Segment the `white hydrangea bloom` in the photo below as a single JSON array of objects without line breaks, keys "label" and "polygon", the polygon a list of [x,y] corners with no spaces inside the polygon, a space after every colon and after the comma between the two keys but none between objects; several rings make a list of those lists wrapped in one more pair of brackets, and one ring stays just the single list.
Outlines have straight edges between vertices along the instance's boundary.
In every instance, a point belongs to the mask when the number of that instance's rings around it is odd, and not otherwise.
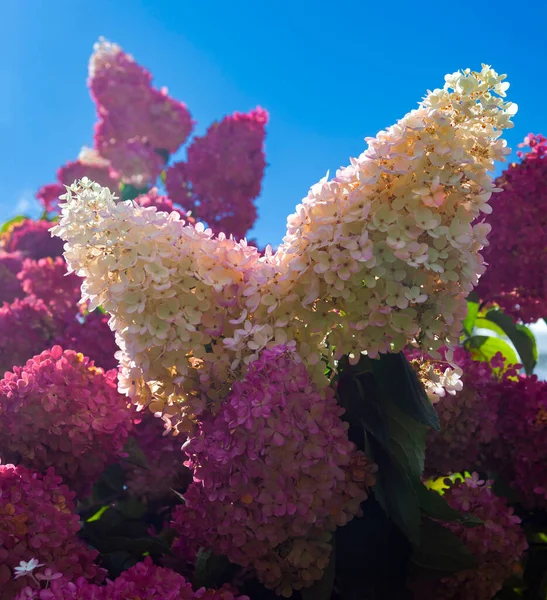
[{"label": "white hydrangea bloom", "polygon": [[[287,343],[294,346],[321,382],[326,361],[329,365],[348,352],[356,361],[362,352],[374,357],[383,352],[399,351],[410,342],[433,356],[440,347],[457,344],[466,307],[465,299],[484,270],[480,249],[485,245],[488,226],[475,220],[490,209],[488,201],[495,188],[490,175],[495,160],[504,160],[509,151],[498,137],[510,125],[515,106],[502,100],[508,84],[486,65],[480,73],[466,71],[447,76],[444,88],[429,93],[419,107],[392,127],[367,140],[370,147],[329,181],[326,177],[314,186],[287,222],[287,233],[276,254],[269,247],[262,258],[256,249],[221,235],[217,239],[202,225],[186,225],[176,213],[169,214],[126,202],[118,203],[109,191],[85,179],[69,187],[54,234],[65,240],[65,256],[71,270],[84,277],[83,296],[94,307],[100,305],[111,314],[110,325],[116,332],[121,367],[120,390],[169,417],[182,430],[205,408],[214,408],[264,347]],[[450,369],[434,389],[456,390],[459,383]]]}]

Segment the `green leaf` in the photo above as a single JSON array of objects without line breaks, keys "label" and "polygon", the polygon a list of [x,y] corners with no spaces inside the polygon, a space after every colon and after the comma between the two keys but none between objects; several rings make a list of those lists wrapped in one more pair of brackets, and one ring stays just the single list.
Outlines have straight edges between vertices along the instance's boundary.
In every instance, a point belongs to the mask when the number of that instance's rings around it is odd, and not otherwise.
[{"label": "green leaf", "polygon": [[503,329],[497,325],[492,321],[488,320],[484,317],[480,317],[475,320],[475,329],[478,330],[485,330],[483,329],[489,330],[495,333],[500,336],[505,337],[506,335]]},{"label": "green leaf", "polygon": [[374,495],[387,515],[405,535],[410,543],[415,547],[419,544],[420,528],[420,511],[418,498],[411,480],[404,470],[390,454],[376,444],[372,443],[374,460],[378,466],[378,474],[376,484],[372,487]]},{"label": "green leaf", "polygon": [[100,520],[103,515],[110,508],[109,504],[105,506],[101,507],[97,512],[90,517],[90,518],[86,519],[86,523],[92,523]]},{"label": "green leaf", "polygon": [[139,501],[133,498],[129,498],[129,499],[118,502],[116,506],[121,513],[128,519],[139,519],[143,517],[147,511],[147,507]]},{"label": "green leaf", "polygon": [[213,587],[227,569],[230,564],[226,557],[213,554],[210,550],[200,548],[196,557],[194,575],[194,582],[195,588],[208,587]]},{"label": "green leaf", "polygon": [[24,220],[28,218],[28,217],[21,215],[19,215],[5,222],[0,229],[0,234],[6,232],[11,226]]},{"label": "green leaf", "polygon": [[467,313],[466,317],[463,322],[463,327],[464,333],[467,337],[471,336],[475,325],[475,321],[478,315],[480,304],[479,299],[473,292],[473,298],[471,294],[467,299]]},{"label": "green leaf", "polygon": [[130,184],[121,183],[120,188],[120,192],[119,190],[120,198],[123,201],[132,200],[139,196],[148,192],[148,187],[139,188]]},{"label": "green leaf", "polygon": [[458,537],[448,529],[439,523],[427,518],[423,518],[420,534],[420,543],[411,559],[414,564],[422,568],[448,573],[462,570],[475,568],[478,564],[476,559]]},{"label": "green leaf", "polygon": [[379,359],[371,361],[374,375],[381,397],[390,401],[399,408],[407,415],[413,419],[437,430],[440,428],[438,416],[414,370],[403,352],[395,354],[382,354]]},{"label": "green leaf", "polygon": [[301,590],[301,600],[329,600],[331,599],[334,586],[335,576],[335,570],[336,560],[334,546],[331,552],[329,563],[324,571],[321,579],[313,584],[312,586]]},{"label": "green leaf", "polygon": [[425,426],[408,417],[394,406],[389,406],[387,413],[390,442],[390,449],[399,464],[407,475],[412,479],[419,479],[424,469],[426,430]]},{"label": "green leaf", "polygon": [[427,488],[420,480],[415,487],[422,513],[428,517],[442,521],[449,522],[463,522],[470,525],[478,525],[483,524],[483,521],[472,515],[465,515],[452,508],[440,494]]},{"label": "green leaf", "polygon": [[527,374],[531,374],[538,360],[538,352],[535,337],[530,329],[524,325],[517,323],[508,315],[497,309],[492,309],[485,315],[485,320],[493,323],[501,329],[504,335],[508,337],[516,348]]},{"label": "green leaf", "polygon": [[504,341],[498,338],[489,336],[475,335],[468,339],[466,345],[474,360],[489,362],[498,352],[502,354],[506,360],[507,364],[518,364],[519,360],[514,350]]}]

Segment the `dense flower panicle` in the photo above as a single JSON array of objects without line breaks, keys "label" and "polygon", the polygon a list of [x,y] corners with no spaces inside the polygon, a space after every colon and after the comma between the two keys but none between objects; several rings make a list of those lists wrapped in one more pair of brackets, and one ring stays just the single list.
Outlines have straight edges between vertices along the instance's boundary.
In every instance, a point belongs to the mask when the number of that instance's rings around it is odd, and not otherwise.
[{"label": "dense flower panicle", "polygon": [[0,306],[0,377],[15,365],[23,365],[31,357],[49,347],[58,330],[58,323],[45,303],[41,300],[31,296],[21,300],[17,299],[13,303]]},{"label": "dense flower panicle", "polygon": [[23,255],[19,252],[5,252],[0,250],[0,306],[5,302],[9,303],[13,302],[16,298],[21,298],[24,294],[19,281],[17,275],[21,268],[23,260]]},{"label": "dense flower panicle", "polygon": [[520,375],[516,378],[505,377],[494,390],[499,407],[499,429],[500,441],[497,451],[498,468],[516,491],[524,504],[530,508],[547,508],[547,382],[538,380],[537,375],[528,376]]},{"label": "dense flower panicle", "polygon": [[471,527],[461,524],[449,523],[445,525],[456,533],[474,555],[479,563],[477,568],[458,572],[439,581],[425,583],[419,586],[421,593],[419,597],[434,600],[491,600],[502,587],[505,580],[519,568],[519,563],[528,545],[523,531],[520,526],[520,518],[513,514],[513,509],[507,506],[503,499],[492,493],[488,482],[480,480],[475,472],[472,477],[454,484],[446,492],[444,497],[451,506],[462,513],[474,515],[483,521],[484,525]]},{"label": "dense flower panicle", "polygon": [[54,345],[59,345],[67,350],[73,350],[84,355],[92,360],[96,365],[106,371],[118,368],[118,362],[115,355],[118,350],[113,333],[108,324],[108,317],[97,310],[87,314],[81,318],[75,319],[65,325],[53,342]]},{"label": "dense flower panicle", "polygon": [[520,146],[529,146],[529,151],[525,153],[519,152],[521,163],[512,163],[496,182],[504,190],[495,198],[495,211],[487,218],[493,229],[489,237],[489,246],[484,253],[484,257],[489,266],[481,280],[478,289],[481,299],[499,304],[506,312],[527,323],[535,322],[547,315],[547,279],[546,275],[547,253],[547,140],[544,136],[530,134]]},{"label": "dense flower panicle", "polygon": [[263,257],[243,240],[238,243],[221,235],[217,238],[202,226],[185,225],[176,213],[166,214],[128,202],[116,203],[109,191],[84,179],[70,188],[54,233],[67,242],[66,258],[70,268],[85,278],[82,292],[93,308],[100,304],[111,314],[111,325],[117,333],[122,368],[121,389],[145,404],[152,398],[152,411],[179,412],[181,421],[189,419],[226,396],[232,380],[239,378],[263,348],[293,341],[304,361],[314,369],[314,379],[325,384],[323,359],[331,364],[344,353],[351,352],[356,361],[364,348],[372,358],[380,352],[400,350],[410,341],[430,353],[457,342],[466,308],[465,298],[483,270],[479,249],[486,243],[487,225],[473,223],[481,212],[489,212],[488,198],[495,189],[487,171],[508,152],[498,135],[510,125],[515,106],[502,100],[507,83],[487,66],[479,74],[467,71],[447,77],[445,88],[429,93],[419,108],[369,142],[369,149],[333,180],[317,183],[289,221],[287,235],[275,255],[268,248]]},{"label": "dense flower panicle", "polygon": [[45,220],[40,220],[36,221],[28,219],[23,219],[25,220],[12,224],[6,232],[0,235],[0,246],[6,252],[20,252],[26,257],[37,260],[46,257],[54,257],[62,255],[63,251],[63,245],[60,240],[51,236],[50,230],[54,224]]},{"label": "dense flower panicle", "polygon": [[361,502],[367,498],[366,488],[374,469],[347,438],[347,425],[340,419],[343,409],[337,404],[331,388],[320,391],[313,384],[303,363],[284,346],[264,351],[251,366],[245,378],[234,383],[232,392],[216,417],[201,422],[199,432],[189,438],[183,449],[189,457],[188,466],[193,470],[194,480],[185,495],[185,504],[176,509],[174,525],[180,535],[180,549],[185,555],[194,543],[194,549],[202,545],[244,567],[252,566],[265,585],[279,591],[307,586],[319,578],[329,561],[331,532],[358,514]]},{"label": "dense flower panicle", "polygon": [[127,408],[127,399],[116,391],[116,374],[113,370],[106,373],[81,354],[56,346],[31,359],[22,367],[14,367],[12,372],[8,371],[0,382],[0,427],[2,431],[0,442],[0,457],[42,471],[51,465],[69,487],[81,495],[87,493],[96,479],[108,464],[117,460],[122,453],[131,425],[131,416]]},{"label": "dense flower panicle", "polygon": [[[266,164],[263,148],[268,113],[259,107],[247,113],[235,113],[212,125],[204,136],[195,138],[188,149],[187,163],[177,163],[168,169],[166,175],[166,187],[170,196],[192,212],[195,216],[212,228],[215,234],[222,232],[242,238],[255,222],[257,214],[253,201],[259,194]],[[191,194],[188,196],[188,183],[191,187]]]},{"label": "dense flower panicle", "polygon": [[109,159],[112,164],[120,173],[123,181],[138,187],[144,187],[155,182],[162,170],[165,162],[163,157],[147,142],[135,137],[126,140],[116,137],[112,137],[112,132],[108,132],[106,128],[101,126],[106,122],[102,121],[97,125],[95,138],[96,144],[103,155]]},{"label": "dense flower panicle", "polygon": [[137,197],[134,201],[136,204],[145,208],[154,206],[158,212],[161,211],[169,213],[174,211],[178,213],[182,219],[189,223],[195,223],[195,220],[187,214],[185,210],[180,206],[176,205],[166,196],[160,195],[157,188],[153,188],[147,192]]},{"label": "dense flower panicle", "polygon": [[[138,65],[131,56],[123,52],[120,47],[101,39],[95,46],[90,62],[89,85],[100,119],[96,127],[94,145],[101,155],[106,158],[122,177],[123,181],[140,187],[155,182],[166,161],[156,150],[173,154],[186,141],[194,124],[185,104],[168,96],[166,89],[157,90],[152,87],[150,73]],[[94,180],[93,175],[87,174],[90,179]]]},{"label": "dense flower panicle", "polygon": [[29,584],[26,576],[15,579],[15,569],[21,561],[29,561],[35,559],[47,568],[63,573],[67,579],[75,579],[82,576],[89,580],[102,580],[105,572],[93,563],[98,553],[94,550],[87,548],[76,536],[80,526],[79,516],[74,512],[74,495],[50,467],[43,475],[24,467],[7,464],[0,464],[0,600],[13,600],[17,591]]},{"label": "dense flower panicle", "polygon": [[25,260],[17,277],[21,281],[22,288],[27,295],[31,295],[44,301],[49,307],[55,319],[65,322],[73,320],[78,311],[77,304],[81,297],[80,287],[83,280],[72,273],[67,273],[67,266],[62,256],[53,258],[43,258],[38,260],[30,259]]},{"label": "dense flower panicle", "polygon": [[87,177],[105,187],[107,187],[113,191],[117,191],[119,186],[119,176],[111,167],[107,160],[91,160],[79,159],[76,161],[69,162],[58,170],[57,177],[60,182],[65,185],[69,185],[83,177]]},{"label": "dense flower panicle", "polygon": [[495,374],[491,363],[474,361],[466,350],[459,348],[454,352],[454,361],[463,372],[462,380],[463,388],[454,395],[446,394],[439,398],[435,406],[440,420],[440,431],[428,430],[425,470],[429,475],[445,475],[450,473],[477,470],[483,468],[490,458],[489,446],[498,438],[498,421],[499,399],[494,391],[499,382]]},{"label": "dense flower panicle", "polygon": [[55,211],[58,207],[59,197],[65,193],[65,187],[58,183],[53,183],[51,184],[47,184],[41,187],[36,193],[36,198],[43,207],[45,212],[49,213]]},{"label": "dense flower panicle", "polygon": [[165,499],[172,495],[175,499],[172,489],[180,493],[185,490],[192,479],[191,471],[184,465],[185,456],[181,448],[186,439],[182,436],[166,435],[166,423],[160,418],[156,417],[149,411],[145,410],[134,415],[134,426],[132,433],[146,461],[146,467],[130,464],[125,466],[126,479],[125,484],[131,495],[148,501]]},{"label": "dense flower panicle", "polygon": [[445,88],[428,93],[420,107],[369,141],[369,148],[348,167],[340,169],[332,181],[323,180],[314,186],[293,215],[289,217],[287,235],[273,258],[284,276],[280,278],[278,296],[298,298],[293,317],[308,323],[312,329],[327,319],[335,328],[330,342],[336,346],[336,357],[351,351],[356,354],[365,349],[372,358],[379,352],[398,351],[413,339],[427,352],[434,353],[442,347],[457,344],[466,307],[465,299],[485,268],[479,251],[485,244],[489,226],[482,223],[473,224],[481,212],[490,213],[488,201],[495,188],[488,171],[509,152],[500,136],[503,129],[512,126],[510,119],[516,110],[514,105],[503,101],[508,84],[502,83],[504,78],[485,65],[479,74],[468,70],[446,76]]}]

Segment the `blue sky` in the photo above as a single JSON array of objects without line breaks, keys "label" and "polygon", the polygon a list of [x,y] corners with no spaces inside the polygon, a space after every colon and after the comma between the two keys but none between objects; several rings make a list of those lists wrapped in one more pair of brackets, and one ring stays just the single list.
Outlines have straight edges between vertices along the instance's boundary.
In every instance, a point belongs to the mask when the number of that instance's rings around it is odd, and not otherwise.
[{"label": "blue sky", "polygon": [[529,131],[547,133],[547,75],[543,41],[547,22],[547,9],[544,2],[429,2],[309,1],[143,0],[5,0],[0,3],[3,48],[0,54],[0,221],[21,211],[31,213],[34,190],[54,179],[56,168],[77,156],[81,145],[91,145],[94,108],[86,88],[87,62],[94,42],[100,34],[118,43],[154,74],[156,86],[167,86],[171,94],[186,103],[198,123],[197,132],[202,133],[212,121],[236,110],[246,111],[259,104],[270,112],[266,150],[269,165],[258,204],[260,217],[253,233],[263,243],[278,243],[284,232],[286,217],[314,182],[364,150],[364,138],[393,123],[416,105],[428,88],[441,87],[444,74],[464,67],[479,68],[484,61],[510,77],[509,99],[518,103],[520,109],[508,139],[513,148]]}]

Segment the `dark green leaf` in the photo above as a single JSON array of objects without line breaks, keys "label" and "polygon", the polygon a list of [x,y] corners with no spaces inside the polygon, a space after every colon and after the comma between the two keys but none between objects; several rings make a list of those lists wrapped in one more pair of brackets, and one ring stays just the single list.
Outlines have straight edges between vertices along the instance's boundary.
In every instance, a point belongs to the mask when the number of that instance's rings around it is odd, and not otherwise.
[{"label": "dark green leaf", "polygon": [[388,405],[386,413],[390,439],[390,451],[395,458],[402,469],[412,480],[419,479],[423,471],[425,459],[425,449],[426,427],[420,423],[410,418],[396,407],[392,405]]},{"label": "dark green leaf", "polygon": [[510,316],[505,314],[500,310],[494,309],[485,314],[485,319],[492,322],[498,326],[512,342],[519,355],[527,374],[531,374],[537,362],[538,356],[537,344],[534,336],[529,328],[521,324],[516,323]]},{"label": "dark green leaf", "polygon": [[146,187],[139,188],[134,186],[130,184],[126,184],[122,183],[120,187],[119,195],[121,200],[124,201],[128,200],[132,200],[139,196],[148,192],[148,188]]},{"label": "dark green leaf", "polygon": [[213,554],[214,553],[201,547],[197,554],[196,558],[194,574],[194,582],[195,588],[208,587],[213,587],[225,571],[226,571],[230,564],[226,557]]},{"label": "dark green leaf", "polygon": [[144,469],[149,469],[145,454],[139,446],[137,442],[134,437],[129,437],[124,449],[128,456],[125,460],[131,464],[138,466]]},{"label": "dark green leaf", "polygon": [[147,510],[146,506],[139,501],[133,498],[128,499],[116,503],[116,507],[126,518],[131,519],[139,519],[144,516]]},{"label": "dark green leaf", "polygon": [[152,555],[172,555],[170,547],[160,538],[142,537],[144,538],[120,537],[108,537],[103,540],[103,546],[107,552],[120,551],[128,551],[134,556],[141,556],[146,552]]},{"label": "dark green leaf", "polygon": [[377,442],[372,442],[374,460],[378,465],[378,472],[377,481],[373,488],[374,495],[388,516],[405,535],[413,546],[417,546],[419,542],[420,530],[420,513],[419,502],[411,479],[390,453],[380,447]]},{"label": "dark green leaf", "polygon": [[372,373],[363,373],[359,376],[348,373],[343,373],[338,382],[337,391],[340,405],[346,410],[345,418],[351,425],[362,425],[384,444],[388,444],[388,436],[387,423],[378,402],[378,395],[376,383]]},{"label": "dark green leaf", "polygon": [[477,560],[458,537],[448,529],[439,523],[427,518],[423,518],[420,533],[420,543],[411,559],[414,564],[422,568],[449,573],[451,572],[474,568],[477,566]]},{"label": "dark green leaf", "polygon": [[379,359],[371,361],[374,375],[380,395],[384,401],[391,401],[408,416],[425,425],[439,430],[439,421],[438,416],[414,370],[403,353],[395,354],[382,354]]},{"label": "dark green leaf", "polygon": [[164,161],[164,164],[167,164],[169,160],[170,156],[169,150],[161,149],[156,148],[155,151],[159,156],[161,156]]},{"label": "dark green leaf", "polygon": [[19,215],[5,222],[4,223],[0,229],[0,234],[6,232],[11,226],[24,220],[28,218],[28,217],[21,215]]},{"label": "dark green leaf", "polygon": [[335,563],[336,565],[335,549],[333,548],[331,552],[329,563],[326,568],[321,579],[315,583],[310,587],[301,590],[301,600],[330,600],[332,595],[335,578]]}]

